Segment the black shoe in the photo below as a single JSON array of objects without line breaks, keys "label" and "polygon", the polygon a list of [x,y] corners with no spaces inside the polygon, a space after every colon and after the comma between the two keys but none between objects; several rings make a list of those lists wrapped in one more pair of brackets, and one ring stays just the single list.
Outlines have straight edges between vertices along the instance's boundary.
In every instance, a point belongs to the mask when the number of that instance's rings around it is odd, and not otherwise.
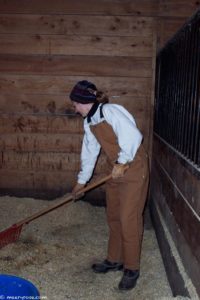
[{"label": "black shoe", "polygon": [[137,280],[139,276],[139,272],[138,270],[132,271],[134,270],[125,269],[124,272],[123,276],[118,286],[119,290],[129,290],[135,287]]},{"label": "black shoe", "polygon": [[123,264],[115,262],[113,262],[113,263],[107,260],[105,260],[101,263],[93,264],[92,267],[93,271],[97,273],[106,273],[110,271],[115,271],[124,269],[123,268]]}]

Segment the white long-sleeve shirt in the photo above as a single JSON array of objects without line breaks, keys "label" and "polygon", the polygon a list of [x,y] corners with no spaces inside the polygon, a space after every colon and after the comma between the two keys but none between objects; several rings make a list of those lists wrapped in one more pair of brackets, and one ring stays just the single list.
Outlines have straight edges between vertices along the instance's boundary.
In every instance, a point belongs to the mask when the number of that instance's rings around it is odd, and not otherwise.
[{"label": "white long-sleeve shirt", "polygon": [[114,104],[105,104],[102,109],[104,118],[100,117],[100,104],[95,114],[91,117],[91,121],[89,124],[86,117],[84,123],[84,129],[85,133],[83,139],[81,155],[81,170],[78,175],[78,182],[81,184],[85,184],[89,180],[92,175],[101,147],[99,143],[90,129],[90,125],[95,125],[105,120],[109,124],[112,126],[113,130],[116,135],[120,150],[117,161],[120,163],[125,164],[133,160],[138,149],[142,141],[143,137],[136,125],[135,121],[133,117],[125,108],[120,105]]}]

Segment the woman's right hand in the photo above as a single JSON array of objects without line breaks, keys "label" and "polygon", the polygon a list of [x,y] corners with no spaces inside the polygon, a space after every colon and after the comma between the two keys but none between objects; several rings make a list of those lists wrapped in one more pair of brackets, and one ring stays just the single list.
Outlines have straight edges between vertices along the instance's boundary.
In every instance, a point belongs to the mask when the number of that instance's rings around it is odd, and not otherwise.
[{"label": "woman's right hand", "polygon": [[84,195],[84,193],[79,193],[77,196],[77,193],[83,189],[85,185],[86,184],[75,183],[77,184],[73,187],[72,192],[72,194],[75,200],[82,198]]}]

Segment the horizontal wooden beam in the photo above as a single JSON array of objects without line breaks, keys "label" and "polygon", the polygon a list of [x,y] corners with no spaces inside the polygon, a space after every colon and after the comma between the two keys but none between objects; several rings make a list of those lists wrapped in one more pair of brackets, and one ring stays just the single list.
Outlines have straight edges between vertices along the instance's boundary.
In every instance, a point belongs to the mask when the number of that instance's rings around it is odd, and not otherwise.
[{"label": "horizontal wooden beam", "polygon": [[65,14],[96,15],[129,15],[138,16],[143,15],[151,16],[156,14],[157,10],[157,0],[137,0],[133,1],[127,0],[106,0],[102,1],[96,0],[86,0],[82,1],[78,0],[64,0],[66,1],[60,0],[55,1],[51,0],[31,0],[27,2],[27,0],[0,0],[1,13],[16,13],[49,14]]},{"label": "horizontal wooden beam", "polygon": [[70,116],[72,117],[67,116],[51,115],[35,115],[23,114],[25,115],[17,114],[2,114],[0,120],[0,134],[7,133],[44,133],[61,134],[66,133],[64,134],[71,133],[71,134],[78,133],[83,133],[82,123],[83,123],[82,119],[75,116]]},{"label": "horizontal wooden beam", "polygon": [[192,166],[190,167],[188,162],[179,154],[175,151],[169,147],[163,142],[158,137],[154,136],[153,147],[153,156],[157,158],[163,167],[169,175],[172,181],[176,184],[178,188],[189,204],[200,217],[200,207],[199,203],[200,187],[199,183],[200,175],[196,176],[194,170],[192,170]]},{"label": "horizontal wooden beam", "polygon": [[152,77],[152,60],[151,58],[127,56],[105,56],[59,55],[24,55],[0,54],[0,71],[9,74],[17,74],[24,75],[22,74],[35,75],[68,75],[97,76],[114,76],[119,77],[123,76],[136,77]]},{"label": "horizontal wooden beam", "polygon": [[[180,229],[187,242],[191,249],[193,253],[199,262],[200,265],[200,253],[198,250],[198,246],[200,242],[200,237],[199,233],[200,229],[200,222],[198,217],[194,214],[192,210],[188,205],[186,200],[180,192],[175,183],[170,178],[170,176],[166,176],[167,172],[163,169],[155,158],[153,164],[153,175],[156,180],[154,181],[154,185],[159,183],[161,186],[157,190],[159,196],[160,194],[160,199],[159,203],[165,201],[173,215],[174,218],[177,225]],[[163,211],[163,209],[161,206],[161,210]],[[156,189],[156,187],[153,188]],[[161,204],[159,206],[163,205]],[[190,226],[187,225],[190,224]]]},{"label": "horizontal wooden beam", "polygon": [[188,18],[193,15],[196,11],[196,10],[200,8],[200,2],[198,1],[179,0],[173,1],[175,0],[169,0],[165,1],[159,1],[158,10],[158,16],[166,17],[183,17]]},{"label": "horizontal wooden beam", "polygon": [[[0,168],[6,170],[22,170],[30,172],[31,171],[57,172],[58,171],[62,172],[63,171],[74,171],[78,172],[80,169],[80,153],[54,152],[38,152],[40,151],[28,152],[4,151],[2,156],[0,158]],[[106,156],[101,154],[96,167],[96,171],[102,173],[106,168]]]},{"label": "horizontal wooden beam", "polygon": [[[83,121],[81,117],[72,116],[52,115],[40,115],[22,114],[24,115],[18,114],[1,114],[0,123],[0,134],[24,133],[28,133],[32,134],[32,133],[55,134],[78,134],[83,133]],[[138,126],[146,136],[148,131],[149,125],[145,117],[147,115],[141,116],[143,115],[139,114],[135,117]]]},{"label": "horizontal wooden beam", "polygon": [[[199,237],[200,223],[186,203],[180,192],[177,189],[175,184],[173,184],[169,178],[159,165],[154,158],[153,160],[152,165],[152,177],[153,179],[151,185],[151,199],[156,205],[159,209],[162,215],[168,229],[170,233],[180,255],[185,268],[193,283],[197,289],[198,293],[200,292],[199,285],[200,267],[200,254],[198,250],[199,241]],[[190,287],[189,283],[187,286]],[[172,268],[168,266],[170,269]]]},{"label": "horizontal wooden beam", "polygon": [[55,1],[43,0],[44,1],[36,0],[32,0],[27,2],[27,0],[0,0],[1,13],[8,14],[14,13],[23,14],[57,14],[61,15],[65,14],[70,15],[70,14],[87,15],[113,15],[148,16],[176,16],[187,17],[191,15],[198,9],[200,5],[198,1],[178,0],[179,1],[170,0],[164,1],[150,0],[136,0],[131,2],[130,0],[106,0],[102,1],[96,0],[86,0],[82,1],[78,0],[70,1],[72,0],[59,0]]},{"label": "horizontal wooden beam", "polygon": [[[155,230],[156,235],[157,237],[158,243],[167,275],[168,280],[174,297],[178,296],[189,297],[190,296],[184,282],[183,275],[179,268],[177,258],[174,254],[174,249],[171,249],[172,245],[169,244],[169,241],[167,236],[166,235],[165,228],[163,225],[163,220],[159,213],[157,201],[152,201],[150,207],[151,217]],[[168,208],[166,204],[164,209],[168,210],[168,211],[170,215],[170,211]],[[170,227],[172,228],[172,216],[170,219],[171,222]],[[176,229],[176,224],[173,228],[174,232]],[[164,222],[165,226],[167,225]]]},{"label": "horizontal wooden beam", "polygon": [[69,95],[69,93],[76,82],[80,80],[86,79],[93,82],[95,82],[99,89],[107,93],[111,96],[122,96],[120,95],[145,97],[151,95],[151,88],[152,82],[151,78],[127,77],[93,77],[89,76],[85,78],[82,76],[64,76],[30,75],[14,75],[0,74],[0,88],[1,94],[21,94],[23,91],[23,94],[33,94],[66,95],[66,99]]},{"label": "horizontal wooden beam", "polygon": [[24,34],[0,34],[0,54],[30,54],[34,55],[38,54],[51,55],[83,55],[118,56],[150,57],[153,55],[153,41],[152,37],[145,37],[138,35],[133,37],[119,36],[121,37],[109,36],[103,36],[97,35],[91,36],[87,35],[83,36],[75,35],[46,35],[36,34],[32,35]]},{"label": "horizontal wooden beam", "polygon": [[151,36],[154,28],[154,22],[153,18],[140,16],[139,17],[125,16],[113,16],[83,15],[58,15],[52,14],[52,15],[20,14],[0,14],[0,33],[14,34],[15,33],[20,34],[24,33],[29,34],[38,34],[85,35],[112,36],[138,36],[138,32],[140,36]]},{"label": "horizontal wooden beam", "polygon": [[[43,199],[54,199],[72,191],[72,189],[75,184],[77,180],[77,172],[72,171],[68,171],[56,172],[58,171],[50,172],[38,172],[31,171],[31,172],[20,170],[16,171],[10,170],[0,170],[0,195],[14,195],[20,197],[31,197]],[[98,199],[99,203],[104,199],[105,195],[105,185],[102,185],[94,190],[85,194],[88,200],[88,196],[93,204],[94,200]],[[102,173],[97,175],[95,172],[91,181],[92,182],[98,180],[104,176],[109,174]]]},{"label": "horizontal wooden beam", "polygon": [[5,153],[7,151],[28,152],[59,153],[59,152],[66,153],[80,153],[81,146],[82,142],[83,134],[50,134],[34,133],[30,134],[22,133],[12,133],[8,134],[0,134],[0,151]]},{"label": "horizontal wooden beam", "polygon": [[22,170],[10,170],[0,169],[0,190],[5,189],[9,190],[18,189],[29,190],[27,189],[43,190],[44,192],[54,190],[63,190],[63,189],[67,190],[71,189],[71,188],[76,181],[77,177],[77,173],[73,171],[66,171],[60,172],[62,171],[47,172],[43,171],[41,172]]},{"label": "horizontal wooden beam", "polygon": [[17,114],[15,113],[26,114],[44,114],[48,115],[55,114],[74,114],[74,110],[72,110],[72,105],[69,99],[68,95],[54,95],[42,94],[38,95],[30,94],[21,94],[12,93],[8,94],[0,94],[0,113],[2,114],[6,113],[13,114],[11,113]]},{"label": "horizontal wooden beam", "polygon": [[[55,114],[74,114],[74,110],[71,103],[70,99],[65,95],[50,95],[46,94],[42,95],[22,94],[16,94],[0,94],[0,113],[3,114],[5,113],[14,114],[18,113],[23,114],[44,114],[48,115]],[[149,101],[148,97],[126,96],[121,95],[117,97],[110,97],[109,102],[125,106],[127,109],[135,115],[149,111],[148,105]]]}]

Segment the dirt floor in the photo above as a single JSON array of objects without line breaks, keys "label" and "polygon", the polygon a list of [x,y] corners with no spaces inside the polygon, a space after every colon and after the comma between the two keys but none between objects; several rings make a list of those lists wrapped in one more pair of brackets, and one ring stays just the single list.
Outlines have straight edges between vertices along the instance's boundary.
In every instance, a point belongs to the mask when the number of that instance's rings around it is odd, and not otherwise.
[{"label": "dirt floor", "polygon": [[[106,225],[105,212],[105,207],[95,207],[84,201],[79,201],[62,207],[44,216],[24,227],[18,242],[8,245],[0,250],[0,265],[1,273],[7,274],[11,274],[22,277],[33,282],[40,292],[41,298],[49,300],[64,300],[68,299],[75,300],[151,300],[188,299],[179,297],[173,298],[168,283],[158,247],[154,231],[151,225],[145,226],[141,262],[141,275],[136,286],[133,290],[126,292],[121,292],[117,290],[118,283],[122,275],[121,271],[101,275],[93,273],[90,266],[95,262],[100,261],[106,257],[106,250],[108,234],[108,229]],[[47,206],[52,204],[52,202],[23,198],[7,197],[0,197],[1,216],[0,221],[0,230],[4,229],[27,216]]]}]

